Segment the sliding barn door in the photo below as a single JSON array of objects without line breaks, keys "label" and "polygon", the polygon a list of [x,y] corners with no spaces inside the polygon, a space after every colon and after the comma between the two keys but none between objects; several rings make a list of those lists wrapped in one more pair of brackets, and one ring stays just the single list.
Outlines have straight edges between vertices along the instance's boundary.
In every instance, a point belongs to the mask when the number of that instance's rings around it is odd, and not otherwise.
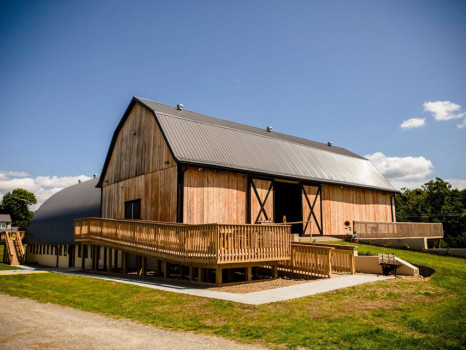
[{"label": "sliding barn door", "polygon": [[252,179],[250,181],[250,213],[251,223],[255,224],[265,220],[266,221],[268,220],[273,221],[273,209],[274,197],[273,182],[268,180]]},{"label": "sliding barn door", "polygon": [[306,234],[313,234],[311,235],[323,234],[322,220],[321,199],[321,192],[322,194],[321,186],[316,186],[302,185],[302,193],[303,199],[302,203],[303,207],[303,220],[308,222],[303,225],[303,233]]}]

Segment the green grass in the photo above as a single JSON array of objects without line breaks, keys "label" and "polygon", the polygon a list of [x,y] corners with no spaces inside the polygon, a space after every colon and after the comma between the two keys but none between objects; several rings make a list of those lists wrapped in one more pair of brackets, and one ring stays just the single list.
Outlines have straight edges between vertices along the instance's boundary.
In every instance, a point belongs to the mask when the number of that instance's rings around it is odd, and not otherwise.
[{"label": "green grass", "polygon": [[0,291],[12,295],[29,298],[43,302],[50,302],[120,318],[126,318],[161,327],[179,330],[186,330],[217,335],[244,342],[256,343],[280,349],[305,347],[315,349],[385,349],[389,348],[410,349],[452,349],[465,348],[466,310],[466,260],[455,258],[363,245],[359,245],[359,251],[392,252],[411,263],[433,268],[437,271],[428,282],[405,279],[397,279],[368,284],[294,300],[257,306],[251,306],[149,289],[83,277],[55,274],[0,276]]}]

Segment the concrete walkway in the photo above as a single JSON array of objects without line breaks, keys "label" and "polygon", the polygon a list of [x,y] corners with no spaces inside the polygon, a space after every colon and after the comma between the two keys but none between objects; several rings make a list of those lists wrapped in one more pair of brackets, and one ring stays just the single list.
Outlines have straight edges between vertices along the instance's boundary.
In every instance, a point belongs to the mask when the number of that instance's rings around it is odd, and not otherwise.
[{"label": "concrete walkway", "polygon": [[171,292],[223,300],[252,305],[257,305],[294,299],[354,286],[394,278],[393,276],[382,276],[363,274],[341,276],[329,279],[322,279],[316,280],[306,283],[255,292],[241,294],[237,293],[223,292],[209,290],[200,288],[184,286],[180,286],[158,282],[138,281],[121,277],[92,275],[81,273],[71,273],[74,275],[111,281]]},{"label": "concrete walkway", "polygon": [[242,294],[209,290],[201,287],[193,286],[185,286],[154,281],[139,281],[129,278],[113,276],[93,275],[80,272],[76,269],[62,268],[64,269],[50,268],[33,268],[25,266],[21,266],[24,270],[10,270],[0,271],[0,275],[28,274],[53,272],[104,280],[134,285],[142,287],[177,293],[222,300],[252,305],[257,305],[294,299],[332,291],[362,284],[380,281],[395,278],[392,276],[385,276],[369,274],[343,275],[328,279],[319,279],[304,283],[289,286]]}]

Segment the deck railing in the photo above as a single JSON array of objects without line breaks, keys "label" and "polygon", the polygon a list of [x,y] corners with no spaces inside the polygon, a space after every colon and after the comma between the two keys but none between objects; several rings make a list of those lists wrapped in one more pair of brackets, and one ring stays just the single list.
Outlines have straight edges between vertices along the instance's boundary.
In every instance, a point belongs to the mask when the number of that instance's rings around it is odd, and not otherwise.
[{"label": "deck railing", "polygon": [[296,242],[291,242],[291,260],[283,262],[279,265],[280,270],[293,274],[314,276],[319,277],[330,277],[333,272],[344,272],[355,273],[355,262],[354,251],[356,247],[352,246]]},{"label": "deck railing", "polygon": [[428,223],[406,222],[398,222],[394,223],[388,222],[371,222],[353,221],[353,230],[357,235],[359,239],[395,238],[418,238],[422,237],[431,238],[443,238],[443,227],[441,223]]},{"label": "deck railing", "polygon": [[200,263],[221,264],[262,261],[276,261],[290,258],[290,226],[276,225],[240,225],[210,224],[194,225],[130,220],[120,220],[96,218],[75,219],[75,240],[80,241],[101,241],[116,247],[125,247],[180,261],[195,261]]}]

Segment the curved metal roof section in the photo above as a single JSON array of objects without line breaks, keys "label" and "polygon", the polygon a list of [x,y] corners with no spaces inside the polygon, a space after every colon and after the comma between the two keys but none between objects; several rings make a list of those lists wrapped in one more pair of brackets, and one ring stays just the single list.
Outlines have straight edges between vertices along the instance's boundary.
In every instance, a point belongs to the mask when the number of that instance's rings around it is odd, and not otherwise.
[{"label": "curved metal roof section", "polygon": [[26,232],[26,243],[39,243],[70,244],[75,243],[74,238],[74,220],[79,218],[90,217],[100,217],[101,199],[101,190],[95,187],[99,179],[95,178],[90,180],[73,185],[58,192],[45,201],[35,213]]},{"label": "curved metal roof section", "polygon": [[227,121],[159,104],[149,100],[139,98],[135,99],[153,111],[175,159],[180,163],[211,166],[293,179],[361,187],[393,192],[398,192],[370,161],[343,148],[335,147],[313,141],[282,134]]}]

